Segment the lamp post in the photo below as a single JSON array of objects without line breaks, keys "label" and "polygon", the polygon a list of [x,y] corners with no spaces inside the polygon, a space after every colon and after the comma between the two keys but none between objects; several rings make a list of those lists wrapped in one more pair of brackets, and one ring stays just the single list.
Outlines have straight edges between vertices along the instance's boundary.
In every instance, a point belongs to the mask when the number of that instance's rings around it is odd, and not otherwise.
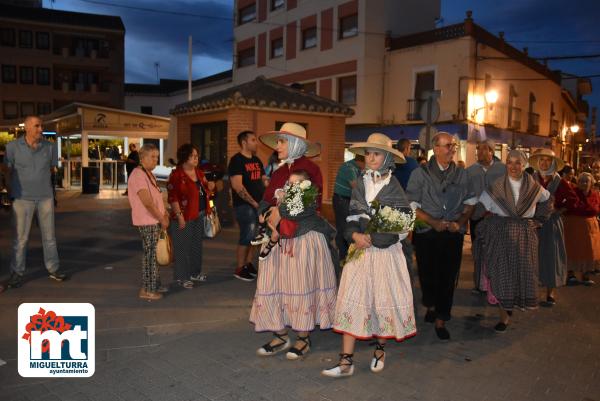
[{"label": "lamp post", "polygon": [[568,129],[568,133],[572,133],[572,157],[575,159],[571,161],[574,162],[574,168],[577,169],[579,160],[579,151],[578,153],[575,137],[580,128],[578,124],[572,124]]}]

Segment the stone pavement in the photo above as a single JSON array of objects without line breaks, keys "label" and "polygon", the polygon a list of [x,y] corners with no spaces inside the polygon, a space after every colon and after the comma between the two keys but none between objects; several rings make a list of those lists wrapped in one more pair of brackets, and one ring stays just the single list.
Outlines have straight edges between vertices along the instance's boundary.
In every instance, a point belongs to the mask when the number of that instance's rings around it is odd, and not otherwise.
[{"label": "stone pavement", "polygon": [[[320,370],[336,363],[341,337],[328,331],[313,333],[313,349],[305,359],[293,362],[281,355],[270,358],[257,358],[254,353],[256,348],[268,340],[268,334],[255,334],[247,321],[255,284],[235,280],[232,275],[236,233],[234,229],[225,229],[218,239],[205,242],[205,268],[210,280],[191,290],[174,290],[160,302],[150,303],[137,299],[141,245],[137,232],[130,225],[126,199],[109,192],[96,196],[65,192],[60,194],[57,222],[59,250],[64,268],[73,273],[72,279],[61,284],[48,279],[42,266],[41,247],[37,230],[33,229],[28,262],[28,281],[23,288],[0,293],[0,358],[8,362],[0,368],[0,400],[274,400],[370,400],[493,401],[497,400],[600,401],[600,287],[570,287],[560,289],[557,307],[530,312],[516,312],[506,334],[495,334],[496,310],[469,292],[472,269],[468,240],[455,302],[454,317],[448,326],[453,340],[444,344],[437,340],[431,326],[422,322],[423,309],[418,306],[419,334],[405,343],[389,343],[385,371],[375,376],[368,369],[372,349],[366,342],[359,343],[355,357],[356,369],[353,377],[336,381],[319,376]],[[37,301],[68,302],[91,302],[96,307],[97,341],[96,374],[90,379],[48,379],[22,378],[17,374],[16,335],[17,308],[20,303]],[[0,211],[0,278],[7,278],[11,233],[7,211]],[[161,270],[164,282],[169,282],[171,272],[166,268]],[[417,287],[414,299],[420,299]]]}]

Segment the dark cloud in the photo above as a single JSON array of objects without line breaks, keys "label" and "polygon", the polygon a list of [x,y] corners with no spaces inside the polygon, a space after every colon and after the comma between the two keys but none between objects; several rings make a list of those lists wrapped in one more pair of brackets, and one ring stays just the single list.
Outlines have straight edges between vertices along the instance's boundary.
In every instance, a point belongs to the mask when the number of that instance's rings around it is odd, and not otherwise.
[{"label": "dark cloud", "polygon": [[[126,82],[156,82],[155,62],[160,63],[159,76],[162,78],[187,79],[188,53],[188,36],[193,35],[193,78],[195,79],[231,68],[233,27],[232,18],[233,1],[173,0],[166,1],[152,0],[100,0],[105,4],[93,3],[80,0],[57,0],[51,5],[56,9],[121,16],[126,29],[125,46]],[[159,13],[141,10],[143,8],[163,11]],[[115,7],[107,4],[121,4],[127,7]]]}]

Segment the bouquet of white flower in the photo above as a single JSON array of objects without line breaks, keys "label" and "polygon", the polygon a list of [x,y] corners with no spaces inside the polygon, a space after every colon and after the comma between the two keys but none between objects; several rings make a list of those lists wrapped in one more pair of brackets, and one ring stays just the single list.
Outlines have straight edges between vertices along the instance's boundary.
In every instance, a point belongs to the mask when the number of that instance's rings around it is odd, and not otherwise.
[{"label": "bouquet of white flower", "polygon": [[311,206],[317,198],[319,193],[317,187],[312,185],[311,180],[304,180],[293,184],[287,183],[284,187],[285,195],[282,202],[291,216],[296,216],[303,212],[305,208]]},{"label": "bouquet of white flower", "polygon": [[[370,218],[364,234],[376,233],[399,234],[404,234],[408,233],[414,229],[416,218],[416,214],[414,210],[407,212],[403,212],[389,206],[383,206],[377,201],[373,201],[369,210]],[[361,257],[364,253],[364,249],[357,249],[354,244],[350,244],[344,264],[348,263]]]}]

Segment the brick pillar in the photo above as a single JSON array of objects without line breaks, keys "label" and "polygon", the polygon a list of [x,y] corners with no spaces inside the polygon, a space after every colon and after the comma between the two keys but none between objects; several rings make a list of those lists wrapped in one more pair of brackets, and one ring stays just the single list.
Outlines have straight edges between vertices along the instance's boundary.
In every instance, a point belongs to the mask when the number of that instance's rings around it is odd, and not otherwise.
[{"label": "brick pillar", "polygon": [[227,159],[229,159],[240,150],[237,141],[237,135],[242,131],[247,130],[256,131],[256,122],[255,113],[257,111],[233,107],[228,110],[227,115],[228,124],[227,125]]}]

